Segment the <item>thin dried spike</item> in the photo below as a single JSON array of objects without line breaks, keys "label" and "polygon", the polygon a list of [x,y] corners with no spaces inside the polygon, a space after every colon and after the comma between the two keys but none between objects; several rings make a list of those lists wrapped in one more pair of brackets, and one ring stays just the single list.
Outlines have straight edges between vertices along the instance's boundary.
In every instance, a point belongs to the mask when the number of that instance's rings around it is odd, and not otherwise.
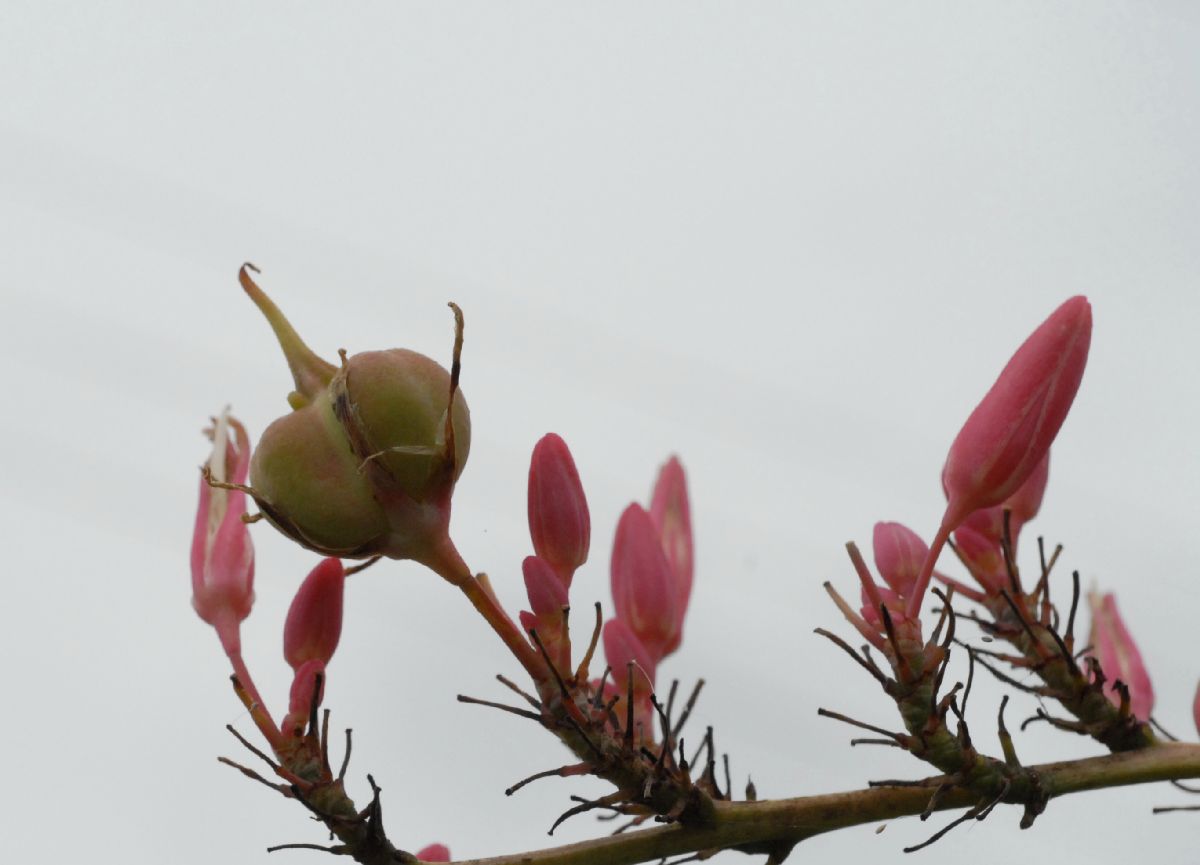
[{"label": "thin dried spike", "polygon": [[885,605],[880,605],[879,610],[886,633],[895,654],[899,668],[898,672],[903,681],[910,682],[913,678],[913,673],[908,660],[902,652],[890,613]]},{"label": "thin dried spike", "polygon": [[1037,652],[1038,656],[1045,659],[1045,649],[1035,634],[1023,611],[1010,594],[1001,590],[1000,595],[1006,602],[1018,620],[1023,629],[1030,639],[1033,650]]},{"label": "thin dried spike", "polygon": [[657,699],[655,695],[651,695],[651,702],[657,713],[661,723],[663,742],[658,755],[651,755],[654,761],[656,775],[660,773],[665,764],[666,755],[670,752],[669,738],[670,726],[669,718],[662,706]]},{"label": "thin dried spike", "polygon": [[1046,627],[1047,632],[1055,643],[1059,650],[1068,667],[1075,675],[1079,675],[1080,671],[1072,654],[1066,645],[1063,640],[1053,628]]},{"label": "thin dried spike", "polygon": [[321,746],[322,768],[327,778],[330,770],[328,747],[329,722],[331,713],[330,709],[326,708],[323,713],[321,733]]},{"label": "thin dried spike", "polygon": [[1001,790],[993,800],[976,815],[975,820],[981,821],[987,818],[995,807],[1002,802],[1011,789],[1011,781],[1007,778],[1003,778],[1001,786]]},{"label": "thin dried spike", "polygon": [[502,684],[524,699],[536,710],[542,710],[542,703],[522,689],[512,681],[501,674],[497,674],[496,679]]},{"label": "thin dried spike", "polygon": [[881,677],[886,681],[888,678],[881,668],[875,661],[871,652],[871,648],[869,644],[863,644],[860,648],[863,657],[871,671]]},{"label": "thin dried spike", "polygon": [[710,726],[707,733],[702,739],[700,744],[695,751],[691,760],[690,764],[694,766],[699,764],[700,756],[704,752],[706,747],[711,743],[707,734],[712,732]]},{"label": "thin dried spike", "polygon": [[968,675],[962,701],[962,711],[965,716],[967,705],[973,684],[975,664],[974,654],[972,650],[968,647]]},{"label": "thin dried spike", "polygon": [[876,745],[903,748],[898,742],[890,739],[858,738],[850,740],[850,746],[867,745]]},{"label": "thin dried spike", "polygon": [[685,704],[680,716],[672,732],[672,738],[677,738],[690,716],[698,699],[700,693],[705,684],[705,679],[698,679],[697,682]]},{"label": "thin dried spike", "polygon": [[564,699],[564,706],[569,712],[570,707],[574,705],[568,688],[566,684],[549,655],[536,629],[531,627],[529,633],[543,659],[546,663],[556,682]]},{"label": "thin dried spike", "polygon": [[1172,780],[1170,782],[1173,786],[1182,791],[1191,794],[1200,794],[1200,788],[1192,787],[1187,785],[1180,781]]},{"label": "thin dried spike", "polygon": [[1020,728],[1022,732],[1031,724],[1039,721],[1043,721],[1058,729],[1083,735],[1090,735],[1090,731],[1084,724],[1054,717],[1040,708],[1035,715],[1028,718],[1023,722]]},{"label": "thin dried spike", "polygon": [[822,585],[837,608],[851,625],[869,642],[882,652],[884,648],[884,643],[877,630],[867,623],[865,619],[849,605],[833,587],[831,583],[827,581]]},{"label": "thin dried spike", "polygon": [[918,851],[931,845],[943,837],[956,827],[963,824],[974,820],[976,815],[975,809],[972,809],[954,820],[920,844],[909,847],[903,848],[903,852],[910,853]]},{"label": "thin dried spike", "polygon": [[[954,584],[948,584],[949,591],[945,594],[935,587],[930,590],[942,600],[943,604],[938,621],[930,637],[928,642],[932,644],[938,644],[941,630],[948,616],[952,617],[954,613],[951,605],[955,589]],[[951,618],[951,630],[953,630],[953,621]]]},{"label": "thin dried spike", "polygon": [[1200,806],[1194,805],[1190,806],[1157,806],[1152,809],[1152,813],[1156,814],[1176,812],[1200,811]]},{"label": "thin dried spike", "polygon": [[947,792],[953,788],[953,784],[947,783],[942,783],[937,786],[930,798],[925,809],[919,816],[921,821],[926,821],[937,808],[940,802]]},{"label": "thin dried spike", "polygon": [[1073,650],[1074,642],[1073,630],[1080,596],[1080,579],[1078,570],[1072,573],[1073,586],[1072,593],[1072,598],[1065,637],[1065,642],[1068,648]]},{"label": "thin dried spike", "polygon": [[342,763],[337,776],[337,781],[343,781],[350,761],[352,749],[352,728],[345,729],[345,751]]},{"label": "thin dried spike", "polygon": [[840,721],[849,725],[885,736],[898,742],[902,742],[903,738],[898,734],[892,732],[880,727],[856,720],[845,715],[822,708],[818,708],[818,715]]},{"label": "thin dried spike", "polygon": [[452,309],[455,322],[455,335],[453,347],[448,400],[444,428],[444,442],[446,465],[451,476],[456,466],[456,453],[455,432],[453,417],[454,398],[458,389],[461,372],[461,359],[464,337],[464,318],[461,308],[452,301],[447,304]]},{"label": "thin dried spike", "polygon": [[1115,680],[1112,686],[1112,690],[1116,691],[1120,697],[1119,712],[1119,717],[1126,718],[1130,717],[1131,703],[1130,693],[1126,684],[1120,680]]},{"label": "thin dried spike", "polygon": [[629,795],[624,791],[619,790],[596,800],[586,800],[576,796],[570,796],[571,800],[581,804],[569,809],[557,818],[549,830],[548,835],[553,835],[554,831],[567,819],[575,815],[600,808],[608,809],[619,813],[623,813],[620,808],[614,807],[613,803],[621,801]]},{"label": "thin dried spike", "polygon": [[1044,537],[1040,535],[1037,538],[1037,542],[1039,554],[1039,559],[1041,571],[1041,581],[1044,582],[1048,579],[1048,572],[1047,561],[1045,553]]},{"label": "thin dried spike", "polygon": [[227,723],[226,728],[245,748],[265,762],[274,771],[278,772],[280,768],[278,764],[262,751],[250,742],[231,725]]},{"label": "thin dried spike", "polygon": [[348,577],[363,571],[380,561],[384,557],[381,555],[376,555],[371,557],[363,562],[345,569],[344,576]]},{"label": "thin dried spike", "polygon": [[729,755],[726,753],[722,755],[725,781],[725,792],[723,798],[727,800],[732,800],[732,790]]},{"label": "thin dried spike", "polygon": [[888,680],[878,669],[869,664],[855,652],[851,646],[839,637],[822,628],[815,628],[815,633],[828,639],[845,652],[857,663],[861,666],[886,689]]},{"label": "thin dried spike", "polygon": [[1016,667],[1035,668],[1034,663],[1024,656],[1010,653],[1001,652],[974,646],[962,640],[955,639],[955,644],[965,649],[1009,664]]},{"label": "thin dried spike", "polygon": [[255,771],[226,757],[220,756],[216,759],[221,763],[237,770],[245,776],[274,790],[290,797],[290,785],[279,784],[269,781]]},{"label": "thin dried spike", "polygon": [[1052,572],[1063,550],[1063,544],[1057,544],[1046,566],[1047,577]]},{"label": "thin dried spike", "polygon": [[1020,596],[1023,592],[1020,581],[1018,569],[1014,560],[1011,531],[1011,510],[1006,508],[1003,512],[1003,524],[1001,548],[1008,577],[1014,594]]},{"label": "thin dried spike", "polygon": [[314,688],[312,697],[309,708],[309,735],[316,736],[318,728],[318,710],[323,688],[324,674],[318,671],[314,676]]},{"label": "thin dried spike", "polygon": [[608,703],[603,708],[603,716],[616,732],[620,732],[621,728],[620,724],[613,709],[616,704],[621,699],[620,695],[614,695]]},{"label": "thin dried spike", "polygon": [[316,850],[338,855],[349,855],[349,849],[344,845],[325,846],[309,843],[298,843],[276,845],[266,848],[268,853],[272,853],[283,850],[293,850],[297,849]]},{"label": "thin dried spike", "polygon": [[674,705],[680,683],[678,678],[672,680],[665,709],[665,713],[668,723],[668,728],[664,733],[664,738],[670,733],[670,723],[673,712]]},{"label": "thin dried spike", "polygon": [[598,709],[604,706],[603,697],[607,680],[611,672],[611,667],[606,666],[600,679],[594,696],[593,703],[594,708]]},{"label": "thin dried spike", "polygon": [[715,766],[716,756],[713,729],[710,725],[706,733],[708,753],[708,759],[705,771],[705,776],[715,788],[716,787]]},{"label": "thin dried spike", "polygon": [[460,694],[457,697],[458,702],[489,707],[497,709],[522,717],[530,719],[536,722],[540,725],[543,725],[543,720],[540,715],[526,710],[504,704],[472,697]]},{"label": "thin dried spike", "polygon": [[533,774],[517,782],[505,790],[505,795],[510,796],[533,781],[551,777],[566,777],[583,773],[590,769],[589,765],[584,763],[563,766]]},{"label": "thin dried spike", "polygon": [[1180,741],[1178,737],[1175,736],[1164,728],[1162,726],[1155,717],[1151,716],[1148,720],[1148,723],[1158,732],[1172,742],[1176,742]]},{"label": "thin dried spike", "polygon": [[632,660],[627,663],[626,723],[625,726],[625,745],[627,749],[632,748],[633,738],[634,708],[633,681],[633,673],[635,664]]},{"label": "thin dried spike", "polygon": [[602,620],[601,603],[595,602],[595,624],[588,647],[575,673],[574,680],[577,685],[587,681],[589,674],[589,668],[594,656],[602,630]]},{"label": "thin dried spike", "polygon": [[1024,692],[1039,696],[1051,696],[1041,686],[1031,686],[1021,682],[1014,678],[1009,676],[992,665],[981,657],[977,657],[977,662],[998,680],[1008,685]]},{"label": "thin dried spike", "polygon": [[1004,714],[1010,695],[1004,695],[1000,704],[997,721],[998,729],[998,736],[1003,751],[1006,764],[1015,767],[1020,767],[1021,763],[1016,753],[1011,734],[1008,730],[1004,718]]}]

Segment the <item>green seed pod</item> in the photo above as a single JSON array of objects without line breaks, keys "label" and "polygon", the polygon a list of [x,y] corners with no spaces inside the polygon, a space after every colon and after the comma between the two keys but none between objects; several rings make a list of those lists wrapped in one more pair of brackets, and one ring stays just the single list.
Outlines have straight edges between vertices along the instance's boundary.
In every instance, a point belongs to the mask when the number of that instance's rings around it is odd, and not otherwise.
[{"label": "green seed pod", "polygon": [[470,441],[469,409],[457,385],[458,359],[461,349],[462,317],[457,308],[453,374],[422,354],[403,349],[366,352],[342,359],[340,370],[316,356],[300,339],[286,319],[249,276],[246,265],[239,274],[242,285],[268,319],[286,355],[297,389],[288,396],[294,410],[269,425],[253,455],[250,468],[252,493],[263,514],[286,535],[323,555],[356,558],[380,555],[432,563],[445,547],[453,487],[467,459]]}]

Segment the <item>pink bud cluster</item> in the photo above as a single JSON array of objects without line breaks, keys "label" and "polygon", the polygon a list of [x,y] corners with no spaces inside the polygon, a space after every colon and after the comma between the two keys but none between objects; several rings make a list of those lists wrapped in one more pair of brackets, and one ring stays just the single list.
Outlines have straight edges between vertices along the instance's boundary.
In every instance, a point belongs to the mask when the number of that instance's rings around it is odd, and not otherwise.
[{"label": "pink bud cluster", "polygon": [[[1091,307],[1086,298],[1077,295],[1063,303],[1019,347],[987,394],[968,418],[952,444],[941,477],[948,505],[905,608],[909,617],[916,617],[938,556],[951,534],[978,511],[1004,505],[1044,463],[1048,452],[1072,404],[1086,366],[1092,327]],[[1029,495],[1040,502],[1040,492],[1031,488]]]},{"label": "pink bud cluster", "polygon": [[587,561],[590,543],[590,514],[580,478],[569,448],[560,436],[548,432],[535,446],[531,459],[528,484],[528,522],[535,555],[525,558],[522,569],[530,610],[518,614],[522,625],[532,638],[536,635],[550,660],[560,672],[568,670],[572,661],[566,614],[569,604],[569,590],[575,571]]},{"label": "pink bud cluster", "polygon": [[657,664],[679,647],[693,580],[693,539],[686,479],[681,463],[673,456],[661,469],[653,491],[649,511],[636,503],[630,504],[619,518],[611,558],[611,585],[616,616],[605,624],[603,634],[605,652],[618,694],[633,693],[635,717],[648,730],[654,729],[649,720]]}]

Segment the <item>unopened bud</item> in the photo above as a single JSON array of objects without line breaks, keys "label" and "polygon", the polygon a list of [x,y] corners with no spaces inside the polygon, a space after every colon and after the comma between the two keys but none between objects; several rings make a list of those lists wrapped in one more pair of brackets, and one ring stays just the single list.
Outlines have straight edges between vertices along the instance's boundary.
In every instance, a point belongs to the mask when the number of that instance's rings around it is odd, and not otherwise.
[{"label": "unopened bud", "polygon": [[337,558],[325,558],[313,569],[300,586],[289,609],[284,628],[284,657],[294,670],[311,660],[318,660],[325,664],[329,662],[338,644],[341,635],[345,576],[342,564]]},{"label": "unopened bud", "polygon": [[679,623],[675,638],[665,649],[664,656],[676,650],[682,637],[683,623],[692,590],[694,569],[694,544],[686,476],[678,458],[673,456],[661,468],[652,495],[649,514],[659,536],[676,583],[676,611]]},{"label": "unopened bud", "polygon": [[590,541],[590,517],[587,502],[573,458],[564,440],[554,433],[548,433],[535,445],[531,459],[528,480],[528,523],[535,553],[558,573],[565,585],[569,587],[575,570],[587,560]]},{"label": "unopened bud", "polygon": [[917,534],[901,524],[893,522],[877,522],[873,531],[873,557],[879,574],[895,593],[905,597],[910,595],[929,548]]},{"label": "unopened bud", "polygon": [[421,861],[428,862],[451,862],[450,850],[445,845],[438,843],[434,843],[423,848],[416,853],[416,858]]},{"label": "unopened bud", "polygon": [[677,603],[676,582],[657,533],[646,510],[635,503],[628,506],[618,522],[611,559],[611,586],[617,618],[626,624],[656,661],[665,656],[668,647],[676,643],[680,625]]}]

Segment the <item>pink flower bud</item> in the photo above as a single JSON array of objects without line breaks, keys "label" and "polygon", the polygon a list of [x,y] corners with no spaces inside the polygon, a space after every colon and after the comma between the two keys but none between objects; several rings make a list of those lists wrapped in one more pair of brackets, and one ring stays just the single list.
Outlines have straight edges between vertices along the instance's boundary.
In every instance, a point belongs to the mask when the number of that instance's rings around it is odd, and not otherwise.
[{"label": "pink flower bud", "polygon": [[693,580],[694,545],[686,477],[679,459],[673,456],[661,468],[653,492],[649,511],[651,519],[658,533],[676,582],[677,615],[680,620],[675,640],[665,648],[664,655],[674,652],[678,647],[682,634],[682,625],[689,601]]},{"label": "pink flower bud", "polygon": [[611,560],[611,585],[617,618],[625,623],[655,660],[663,658],[669,647],[678,643],[680,624],[675,578],[649,514],[639,505],[635,503],[628,506],[618,522]]},{"label": "pink flower bud", "polygon": [[1149,719],[1154,703],[1153,688],[1138,648],[1118,612],[1113,594],[1098,595],[1092,592],[1088,597],[1092,615],[1092,623],[1089,641],[1092,647],[1092,654],[1099,663],[1106,680],[1105,693],[1115,705],[1120,705],[1121,698],[1112,686],[1115,681],[1123,682],[1129,690],[1131,713],[1143,722]]},{"label": "pink flower bud", "polygon": [[313,569],[300,586],[289,609],[284,628],[284,657],[294,670],[311,660],[318,660],[325,664],[329,662],[339,642],[342,625],[344,582],[345,574],[341,561],[335,558],[325,558]]},{"label": "pink flower bud", "polygon": [[[245,494],[238,490],[216,487],[201,479],[200,497],[191,550],[193,605],[200,618],[215,628],[226,654],[232,657],[240,655],[240,622],[249,615],[253,602],[254,552],[248,530],[241,517],[246,513]],[[211,433],[213,452],[205,466],[213,482],[241,484],[245,481],[250,458],[249,440],[245,428],[225,411],[217,420]]]},{"label": "pink flower bud", "polygon": [[1082,295],[1067,300],[1044,321],[1017,350],[986,395],[970,415],[950,448],[941,479],[949,502],[909,603],[908,614],[917,616],[936,558],[949,536],[973,511],[1001,504],[1021,486],[1042,461],[1066,417],[1079,386],[1086,363],[1092,330],[1091,306]]},{"label": "pink flower bud", "polygon": [[450,850],[445,845],[438,843],[429,845],[417,852],[416,857],[418,860],[426,862],[451,862]]},{"label": "pink flower bud", "polygon": [[879,522],[874,525],[873,538],[873,553],[876,567],[883,579],[894,592],[906,597],[910,594],[928,552],[928,547],[917,534],[901,524],[893,522]]},{"label": "pink flower bud", "polygon": [[553,567],[568,588],[576,569],[587,560],[590,541],[590,518],[586,499],[576,467],[566,443],[556,434],[548,433],[535,445],[530,464],[528,487],[528,520],[535,553]]},{"label": "pink flower bud", "polygon": [[1088,354],[1092,325],[1091,307],[1085,297],[1079,296],[1067,300],[1020,346],[985,397],[972,412],[951,447],[943,472],[943,484],[949,500],[943,523],[955,527],[973,511],[1003,503],[1038,468],[1065,419],[1080,384]]}]

